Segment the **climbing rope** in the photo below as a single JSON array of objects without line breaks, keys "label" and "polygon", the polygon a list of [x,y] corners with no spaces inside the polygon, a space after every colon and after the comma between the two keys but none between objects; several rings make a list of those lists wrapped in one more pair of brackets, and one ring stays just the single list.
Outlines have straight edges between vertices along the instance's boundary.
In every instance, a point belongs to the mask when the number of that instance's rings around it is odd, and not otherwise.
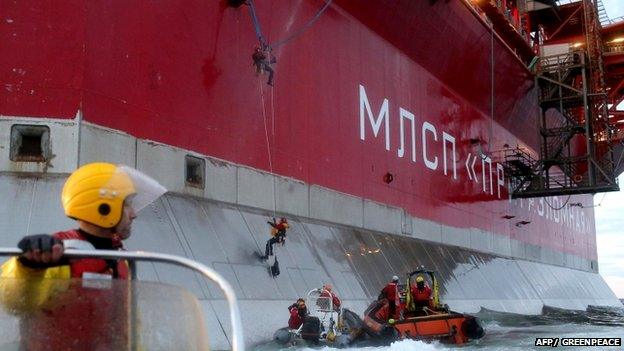
[{"label": "climbing rope", "polygon": [[[274,89],[271,89],[271,111],[272,117],[271,115],[272,127],[272,136],[275,138],[275,117],[274,100]],[[275,143],[275,139],[274,140],[273,138],[274,145]]]},{"label": "climbing rope", "polygon": [[571,198],[571,195],[568,195],[567,199],[560,207],[556,208],[554,207],[548,202],[547,197],[543,197],[544,201],[548,207],[549,207],[553,210],[560,210],[567,206],[567,205]]},{"label": "climbing rope", "polygon": [[249,6],[253,24],[255,29],[256,35],[260,44],[261,49],[264,50],[268,47],[268,43],[264,37],[262,33],[259,21],[256,12],[253,0],[248,0],[247,3]]},{"label": "climbing rope", "polygon": [[[275,120],[274,97],[274,90],[272,86],[270,90],[271,92],[271,121],[272,125],[271,127],[273,142],[274,147],[275,145]],[[271,165],[272,180],[273,194],[273,201],[274,199],[273,208],[273,215],[275,218],[276,214],[276,200],[277,202],[276,194],[276,177],[274,173],[273,175],[272,163]],[[267,139],[268,141],[268,136]]]},{"label": "climbing rope", "polygon": [[[253,0],[247,0],[254,28],[261,50],[268,53],[267,57],[269,62],[271,62],[270,54],[273,49],[281,46],[293,40],[304,33],[308,29],[317,21],[331,4],[333,0],[327,0],[324,4],[311,19],[298,29],[286,37],[271,44],[269,44],[263,33]],[[262,107],[262,111],[269,163],[270,172],[273,178],[272,184],[273,190],[273,217],[276,217],[276,188],[271,149],[271,145],[269,137],[267,122],[266,104],[264,94],[263,83],[260,83],[260,91]],[[274,90],[271,88],[271,128],[273,140],[275,141],[275,119],[274,96]]]},{"label": "climbing rope", "polygon": [[333,0],[327,0],[323,7],[305,24],[297,30],[288,36],[283,39],[270,44],[268,42],[262,33],[260,22],[257,16],[257,14],[253,0],[246,0],[249,7],[256,35],[263,50],[271,50],[278,47],[283,45],[296,38],[302,34],[314,24],[331,4]]},{"label": "climbing rope", "polygon": [[600,207],[607,194],[605,191],[602,195],[602,197],[600,201],[599,201],[597,205],[591,206],[592,207]]},{"label": "climbing rope", "polygon": [[273,193],[273,217],[276,218],[276,192],[275,177],[273,169],[271,149],[270,141],[268,132],[265,100],[264,95],[263,83],[260,80],[260,91],[262,106],[263,123],[264,125],[265,133],[267,148],[268,159],[269,163],[269,167],[272,179]]}]

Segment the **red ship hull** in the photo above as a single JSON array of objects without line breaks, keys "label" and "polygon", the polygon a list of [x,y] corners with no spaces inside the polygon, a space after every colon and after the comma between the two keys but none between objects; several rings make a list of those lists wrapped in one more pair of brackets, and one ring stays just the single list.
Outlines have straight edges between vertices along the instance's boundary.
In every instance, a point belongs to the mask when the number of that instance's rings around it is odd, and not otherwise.
[{"label": "red ship hull", "polygon": [[[329,282],[348,308],[362,311],[393,275],[402,275],[421,266],[440,272],[440,297],[454,310],[473,314],[482,309],[535,315],[545,306],[574,309],[620,303],[598,273],[593,202],[591,195],[510,200],[501,150],[519,147],[535,156],[540,149],[538,93],[533,75],[465,0],[335,0],[318,16],[324,0],[255,0],[259,27],[254,26],[249,5],[228,6],[229,1],[109,1],[19,2],[0,0],[0,197],[8,199],[0,210],[0,222],[6,225],[3,246],[14,245],[24,233],[42,233],[69,229],[75,223],[65,218],[58,199],[65,177],[81,164],[97,161],[126,163],[154,177],[171,191],[137,217],[127,247],[186,256],[213,267],[232,283],[244,312],[246,342],[262,342],[287,321],[286,307],[307,291]],[[154,265],[140,271],[140,277],[185,286],[199,297],[214,349],[230,348],[226,325],[228,317],[222,295],[194,276]],[[266,217],[286,217],[291,225],[286,245],[275,247],[281,267],[280,276],[267,275],[267,263],[256,258],[270,235]],[[15,160],[15,125],[40,131],[45,161]],[[292,39],[274,49],[275,87],[267,85],[267,73],[258,75],[251,56],[259,44],[257,30],[271,43]],[[205,174],[189,176],[188,155]]]},{"label": "red ship hull", "polygon": [[[137,4],[102,1],[72,1],[61,4],[42,3],[27,7],[5,1],[0,6],[5,18],[0,26],[3,55],[0,59],[0,114],[69,119],[80,109],[88,122],[193,151],[405,209],[412,216],[460,228],[476,228],[595,261],[596,254],[593,210],[580,208],[555,211],[566,199],[508,201],[507,181],[498,167],[496,152],[506,145],[538,150],[537,105],[532,75],[461,1],[344,1],[333,4],[307,31],[275,50],[276,87],[266,85],[266,76],[256,77],[250,54],[258,44],[248,7],[230,8],[223,2],[144,2]],[[296,2],[263,1],[256,4],[261,29],[270,42],[282,39],[304,25],[323,4],[321,0]],[[390,185],[383,181],[385,173],[394,175]],[[532,222],[526,226],[517,226],[519,221]]]}]

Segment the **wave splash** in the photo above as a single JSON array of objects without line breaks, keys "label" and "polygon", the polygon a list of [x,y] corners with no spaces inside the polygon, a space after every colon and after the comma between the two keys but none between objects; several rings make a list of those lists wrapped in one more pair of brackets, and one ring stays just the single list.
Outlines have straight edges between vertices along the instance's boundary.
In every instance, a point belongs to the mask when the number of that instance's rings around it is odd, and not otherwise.
[{"label": "wave splash", "polygon": [[[397,341],[388,346],[374,346],[357,348],[356,350],[361,351],[420,351],[439,350],[443,347],[436,342],[429,343],[413,340],[400,340],[402,341]],[[325,347],[319,349],[307,348],[300,349],[300,351],[326,351],[343,350],[330,347],[325,346]]]},{"label": "wave splash", "polygon": [[[624,324],[624,308],[589,306],[585,311],[561,309],[556,307],[544,306],[540,315],[526,315],[495,311],[482,308],[476,315],[483,321],[486,331],[485,337],[476,341],[472,341],[460,348],[464,351],[522,351],[531,350],[540,351],[544,348],[534,346],[535,338],[540,337],[621,337]],[[457,349],[454,345],[447,345],[436,342],[427,343],[422,341],[408,340],[401,340],[386,346],[370,346],[351,348],[347,350],[363,351],[444,351]],[[327,346],[313,348],[302,345],[285,348],[274,344],[254,349],[258,351],[332,351],[340,349]],[[620,348],[604,347],[605,350],[614,350]]]}]

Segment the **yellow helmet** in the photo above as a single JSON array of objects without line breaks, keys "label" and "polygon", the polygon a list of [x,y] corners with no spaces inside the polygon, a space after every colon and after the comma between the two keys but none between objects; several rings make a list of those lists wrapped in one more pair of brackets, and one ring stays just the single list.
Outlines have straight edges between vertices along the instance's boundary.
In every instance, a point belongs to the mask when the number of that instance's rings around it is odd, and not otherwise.
[{"label": "yellow helmet", "polygon": [[108,163],[91,163],[81,167],[71,174],[64,185],[62,193],[62,204],[66,215],[71,218],[85,221],[104,228],[113,228],[121,221],[124,202],[128,196],[135,193],[136,189],[130,176],[118,166]]},{"label": "yellow helmet", "polygon": [[416,281],[417,283],[424,282],[424,278],[423,277],[419,275],[418,277],[417,275]]}]

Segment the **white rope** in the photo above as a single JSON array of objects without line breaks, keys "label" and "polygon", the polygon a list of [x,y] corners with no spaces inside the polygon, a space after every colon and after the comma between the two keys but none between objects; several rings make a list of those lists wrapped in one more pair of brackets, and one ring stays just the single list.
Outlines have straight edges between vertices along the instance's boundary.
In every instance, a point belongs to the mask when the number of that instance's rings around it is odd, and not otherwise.
[{"label": "white rope", "polygon": [[601,199],[598,203],[597,205],[593,206],[594,207],[600,207],[607,194],[607,192],[604,192]]},{"label": "white rope", "polygon": [[[274,147],[276,145],[275,138],[275,118],[274,97],[274,88],[272,85],[270,89],[271,93],[271,111],[272,131],[273,143]],[[276,175],[273,175],[273,179],[272,177],[273,182],[272,187],[273,185],[273,197],[274,201],[273,205],[274,211],[274,215],[275,217],[276,207],[276,203],[277,199],[276,194]]]},{"label": "white rope", "polygon": [[[271,111],[272,117],[271,115],[272,125],[272,135],[274,139],[275,137],[275,118],[274,99],[274,89],[273,87],[269,90],[271,90]],[[275,138],[273,141],[274,141],[275,144]]]},{"label": "white rope", "polygon": [[[260,83],[260,92],[262,104],[262,109],[263,121],[267,146],[267,151],[271,176],[273,180],[272,182],[273,188],[273,217],[276,217],[276,200],[275,196],[276,192],[275,187],[275,177],[273,169],[270,140],[269,139],[267,123],[266,111],[263,86],[262,80],[258,80]],[[273,106],[271,106],[273,111]]]}]

